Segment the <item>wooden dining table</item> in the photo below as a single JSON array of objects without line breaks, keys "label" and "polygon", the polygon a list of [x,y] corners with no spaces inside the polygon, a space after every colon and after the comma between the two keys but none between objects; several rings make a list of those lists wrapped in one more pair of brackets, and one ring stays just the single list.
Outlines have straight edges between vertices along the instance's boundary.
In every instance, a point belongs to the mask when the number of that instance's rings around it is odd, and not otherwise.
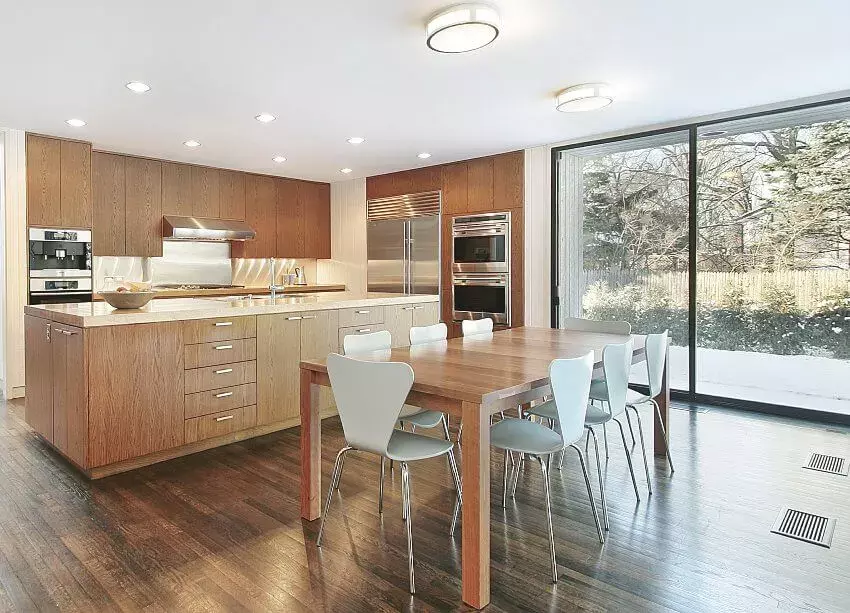
[{"label": "wooden dining table", "polygon": [[[407,399],[409,404],[443,412],[461,419],[463,424],[461,447],[463,496],[462,513],[462,600],[478,610],[490,602],[490,418],[492,414],[526,404],[550,395],[549,366],[553,359],[578,357],[592,351],[594,355],[594,377],[602,374],[602,350],[606,344],[626,342],[630,336],[543,328],[519,327],[508,330],[374,353],[357,354],[358,359],[409,363],[414,372],[414,382]],[[301,430],[301,517],[311,521],[320,518],[321,482],[321,426],[318,386],[330,386],[325,359],[309,359],[301,362],[300,395]],[[666,361],[661,393],[656,397],[665,429],[669,410],[669,356]],[[645,336],[631,335],[634,342],[633,363],[645,362]],[[655,420],[654,453],[665,455],[665,442],[657,414]]]}]

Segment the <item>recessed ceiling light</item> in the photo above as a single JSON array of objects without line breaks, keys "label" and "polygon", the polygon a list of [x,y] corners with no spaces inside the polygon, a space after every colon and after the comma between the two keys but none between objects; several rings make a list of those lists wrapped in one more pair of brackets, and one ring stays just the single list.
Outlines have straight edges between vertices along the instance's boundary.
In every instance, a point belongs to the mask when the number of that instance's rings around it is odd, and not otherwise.
[{"label": "recessed ceiling light", "polygon": [[426,23],[426,44],[434,51],[446,53],[459,53],[471,51],[488,45],[496,39],[499,33],[500,23],[500,16],[494,7],[478,4],[462,4],[445,9],[437,13]]},{"label": "recessed ceiling light", "polygon": [[423,153],[419,153],[417,157],[420,159],[427,159],[431,157],[431,154],[426,152],[421,152]]},{"label": "recessed ceiling light", "polygon": [[348,139],[347,138],[347,142],[353,145],[358,145],[364,142],[365,142],[365,138],[361,137],[352,137]]},{"label": "recessed ceiling light", "polygon": [[281,163],[285,162],[287,158],[283,156],[276,156],[271,159],[276,163]]},{"label": "recessed ceiling light", "polygon": [[569,87],[558,93],[556,97],[556,107],[559,112],[578,112],[596,110],[610,105],[614,99],[612,87],[605,83],[589,83]]},{"label": "recessed ceiling light", "polygon": [[183,143],[186,147],[192,148],[196,148],[201,146],[201,143],[197,141],[193,140],[188,140]]},{"label": "recessed ceiling light", "polygon": [[135,93],[141,94],[150,91],[150,86],[141,82],[133,81],[126,84],[126,88]]},{"label": "recessed ceiling light", "polygon": [[79,119],[74,118],[70,119],[68,119],[65,123],[73,127],[82,127],[86,125],[86,121]]},{"label": "recessed ceiling light", "polygon": [[256,120],[262,123],[268,123],[273,122],[276,118],[275,116],[269,113],[259,113],[255,118]]},{"label": "recessed ceiling light", "polygon": [[352,169],[350,168],[343,168],[339,171],[345,174],[348,174],[352,172]]}]

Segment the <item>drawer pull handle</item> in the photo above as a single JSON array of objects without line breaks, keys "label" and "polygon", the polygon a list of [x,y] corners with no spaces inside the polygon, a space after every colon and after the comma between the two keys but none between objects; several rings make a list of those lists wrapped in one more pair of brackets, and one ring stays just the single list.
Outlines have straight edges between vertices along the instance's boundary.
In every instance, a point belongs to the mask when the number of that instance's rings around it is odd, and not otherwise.
[{"label": "drawer pull handle", "polygon": [[215,394],[216,399],[217,398],[221,398],[228,397],[233,395],[233,392],[231,391],[227,392],[226,392]]},{"label": "drawer pull handle", "polygon": [[359,310],[354,313],[358,314],[368,314],[371,312],[368,310]]},{"label": "drawer pull handle", "polygon": [[414,306],[413,309],[416,310],[422,309],[425,307],[421,306]]},{"label": "drawer pull handle", "polygon": [[302,319],[306,320],[315,319],[316,319],[316,316],[303,316]]},{"label": "drawer pull handle", "polygon": [[226,350],[233,349],[233,345],[220,345],[222,346],[217,346],[213,349],[218,350]]},{"label": "drawer pull handle", "polygon": [[220,422],[232,419],[234,418],[234,415],[230,415],[226,416],[223,416],[215,418],[215,422]]},{"label": "drawer pull handle", "polygon": [[356,332],[359,333],[367,333],[371,331],[372,330],[368,328],[365,328],[361,329],[357,329]]},{"label": "drawer pull handle", "polygon": [[232,326],[233,322],[231,321],[227,321],[229,322],[218,322],[214,323],[215,328],[216,327],[221,327]]},{"label": "drawer pull handle", "polygon": [[292,316],[284,318],[289,321],[296,320],[300,320],[303,318],[300,316]]},{"label": "drawer pull handle", "polygon": [[221,369],[214,371],[214,374],[225,374],[233,372],[233,368],[224,368],[226,369]]},{"label": "drawer pull handle", "polygon": [[409,311],[413,310],[417,307],[403,307],[403,309],[401,310]]}]

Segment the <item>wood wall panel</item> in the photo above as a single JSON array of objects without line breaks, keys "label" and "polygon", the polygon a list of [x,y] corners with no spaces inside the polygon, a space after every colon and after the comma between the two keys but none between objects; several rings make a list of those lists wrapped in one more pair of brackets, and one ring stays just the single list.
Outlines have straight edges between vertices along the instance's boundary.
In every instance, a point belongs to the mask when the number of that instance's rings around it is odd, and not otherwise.
[{"label": "wood wall panel", "polygon": [[276,257],[276,179],[268,176],[248,174],[246,178],[246,212],[245,221],[258,233],[254,241],[234,242],[231,247],[231,255],[235,258],[263,258]]},{"label": "wood wall panel", "polygon": [[92,244],[93,254],[99,256],[122,256],[126,254],[125,241],[125,157],[120,155],[100,152],[92,152],[92,173],[93,195]]},{"label": "wood wall panel", "polygon": [[[511,210],[511,327],[519,327],[524,325],[524,299],[525,295],[524,272],[524,208],[516,208]],[[539,264],[549,266],[548,261]]]},{"label": "wood wall panel", "polygon": [[442,204],[444,214],[464,213],[468,211],[468,167],[466,162],[444,165],[441,170],[442,196]]},{"label": "wood wall panel", "polygon": [[126,230],[125,241],[127,255],[157,257],[162,256],[162,201],[161,162],[157,160],[129,157],[125,157],[126,194]]},{"label": "wood wall panel", "polygon": [[313,184],[292,179],[276,179],[276,203],[277,236],[276,253],[277,257],[290,258],[297,258],[304,257],[305,249],[305,212],[312,202],[313,196]]},{"label": "wood wall panel", "polygon": [[61,186],[60,170],[61,162],[61,140],[28,134],[26,138],[27,213],[27,221],[29,226],[43,226],[60,225],[61,214],[60,210]]},{"label": "wood wall panel", "polygon": [[[184,416],[183,412],[184,392],[183,330],[181,321],[163,323],[99,327],[86,329],[89,370],[89,466],[96,467],[174,447],[183,443]],[[135,419],[127,419],[127,415],[134,415]]]},{"label": "wood wall panel", "polygon": [[192,215],[196,217],[216,218],[220,217],[220,190],[219,169],[193,165],[192,170]]},{"label": "wood wall panel", "polygon": [[304,246],[301,257],[321,259],[329,259],[331,255],[330,232],[330,185],[325,183],[313,183],[310,189],[310,200],[306,202],[303,214],[304,222]]},{"label": "wood wall panel", "polygon": [[61,227],[66,228],[92,228],[92,204],[91,143],[62,140],[60,147],[60,155]]},{"label": "wood wall panel", "polygon": [[192,165],[163,161],[162,166],[162,205],[163,215],[192,216]]},{"label": "wood wall panel", "polygon": [[490,158],[480,158],[468,161],[468,212],[485,212],[494,210],[494,193],[493,189],[494,171],[494,159]]},{"label": "wood wall panel", "polygon": [[245,201],[245,174],[240,172],[229,170],[221,170],[219,175],[220,197],[220,217],[223,219],[244,220],[246,212]]},{"label": "wood wall panel", "polygon": [[494,210],[501,211],[520,208],[524,207],[524,151],[519,151],[500,155],[494,157],[493,186]]}]

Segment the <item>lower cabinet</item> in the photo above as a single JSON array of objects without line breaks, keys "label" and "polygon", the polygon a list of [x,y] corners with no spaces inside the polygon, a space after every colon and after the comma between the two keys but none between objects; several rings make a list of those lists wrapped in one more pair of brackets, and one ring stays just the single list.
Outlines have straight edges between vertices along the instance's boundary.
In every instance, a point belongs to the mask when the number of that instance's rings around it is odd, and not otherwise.
[{"label": "lower cabinet", "polygon": [[201,440],[222,436],[253,427],[256,423],[256,405],[250,405],[185,420],[185,444],[196,443]]},{"label": "lower cabinet", "polygon": [[426,326],[435,324],[439,322],[439,302],[432,303],[394,305],[384,306],[384,328],[391,333],[394,347],[409,347],[409,334],[412,326]]},{"label": "lower cabinet", "polygon": [[54,411],[53,394],[53,366],[50,321],[29,315],[25,315],[25,383],[26,387],[25,410],[25,420],[36,432],[49,442],[54,441],[53,428]]}]

